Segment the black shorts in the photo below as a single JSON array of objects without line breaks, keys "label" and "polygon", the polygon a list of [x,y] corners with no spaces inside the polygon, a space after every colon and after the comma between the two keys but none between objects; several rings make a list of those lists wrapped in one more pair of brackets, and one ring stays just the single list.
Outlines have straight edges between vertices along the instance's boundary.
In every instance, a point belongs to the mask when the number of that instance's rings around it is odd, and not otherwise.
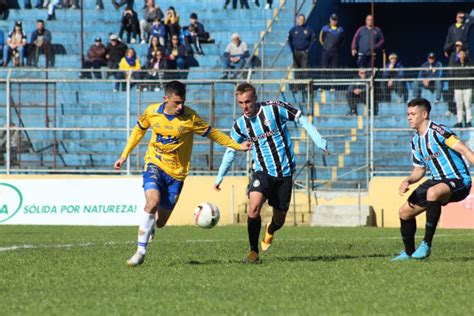
[{"label": "black shorts", "polygon": [[408,201],[409,203],[423,207],[427,206],[427,202],[426,198],[428,189],[440,183],[444,183],[448,185],[452,192],[452,194],[448,202],[441,204],[445,205],[451,202],[457,202],[465,199],[469,195],[471,187],[466,187],[462,180],[454,179],[447,179],[445,180],[428,180],[423,183],[409,196]]},{"label": "black shorts", "polygon": [[251,181],[248,188],[248,193],[253,192],[261,192],[268,201],[269,205],[279,210],[283,211],[287,211],[289,208],[291,198],[292,190],[292,176],[279,178],[277,177],[273,177],[261,171],[258,171],[253,173]]}]

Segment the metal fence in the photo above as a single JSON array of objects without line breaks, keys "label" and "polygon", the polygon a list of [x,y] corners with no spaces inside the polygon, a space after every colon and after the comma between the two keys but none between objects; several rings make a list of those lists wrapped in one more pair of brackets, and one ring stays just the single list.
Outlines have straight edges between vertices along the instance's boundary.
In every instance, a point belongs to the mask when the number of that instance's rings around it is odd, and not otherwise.
[{"label": "metal fence", "polygon": [[[214,126],[228,132],[233,120],[241,113],[235,102],[234,89],[239,82],[249,81],[256,85],[259,99],[279,99],[287,101],[300,108],[304,114],[310,116],[322,135],[328,139],[332,155],[326,158],[313,145],[299,127],[290,126],[299,168],[297,186],[303,188],[366,188],[371,177],[377,175],[404,175],[411,170],[409,141],[412,134],[405,123],[406,101],[418,94],[433,102],[433,119],[449,126],[459,124],[455,129],[463,140],[470,142],[469,118],[470,107],[466,106],[460,122],[456,113],[461,99],[457,90],[471,90],[474,78],[445,77],[435,78],[426,83],[418,75],[421,69],[404,69],[403,76],[389,76],[381,70],[335,69],[311,69],[305,70],[283,69],[246,69],[240,71],[238,80],[219,80],[222,69],[193,70],[192,75],[184,71],[171,73],[188,85],[187,103]],[[126,79],[116,80],[102,72],[103,79],[78,79],[81,70],[60,70],[12,69],[0,72],[0,173],[50,173],[113,174],[112,165],[124,146],[137,117],[147,105],[161,101],[165,80],[143,80],[141,76],[130,76]],[[216,174],[224,150],[207,139],[195,138],[196,144],[192,159],[192,174]],[[124,173],[135,174],[141,171],[143,155],[147,144],[143,142],[129,159]],[[249,155],[239,155],[232,172],[236,174],[247,174],[249,167]],[[125,91],[114,92],[117,83],[124,86]],[[418,92],[414,89],[418,81]]]}]

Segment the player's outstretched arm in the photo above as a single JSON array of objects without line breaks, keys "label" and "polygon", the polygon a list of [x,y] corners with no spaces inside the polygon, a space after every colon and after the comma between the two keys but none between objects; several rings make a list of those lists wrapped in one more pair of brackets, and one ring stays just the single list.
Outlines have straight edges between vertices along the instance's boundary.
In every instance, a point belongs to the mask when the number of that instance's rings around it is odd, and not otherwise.
[{"label": "player's outstretched arm", "polygon": [[401,196],[409,190],[409,186],[414,183],[418,182],[425,175],[426,169],[422,167],[417,167],[415,166],[412,171],[411,175],[404,179],[400,185],[399,189],[399,193]]},{"label": "player's outstretched arm", "polygon": [[114,164],[114,169],[116,170],[120,170],[122,166],[126,160],[127,159],[122,157],[118,159]]},{"label": "player's outstretched arm", "polygon": [[212,128],[208,135],[207,135],[210,139],[223,146],[234,149],[235,150],[242,151],[246,151],[251,149],[251,142],[247,141],[240,144],[224,133],[218,129]]},{"label": "player's outstretched arm", "polygon": [[468,160],[470,164],[474,164],[474,152],[461,141],[459,141],[453,145],[452,148],[454,150],[462,155]]},{"label": "player's outstretched arm", "polygon": [[298,118],[297,123],[299,124],[305,129],[312,140],[317,146],[318,148],[322,149],[325,153],[327,155],[330,153],[327,149],[327,142],[319,133],[315,126],[310,122],[306,116],[302,115]]},{"label": "player's outstretched arm", "polygon": [[224,177],[230,169],[234,160],[236,156],[236,151],[230,148],[227,148],[223,157],[222,163],[221,164],[219,168],[219,171],[214,183],[214,188],[217,192],[221,190],[220,185],[222,182]]},{"label": "player's outstretched arm", "polygon": [[141,140],[145,134],[146,133],[146,129],[144,129],[137,125],[138,126],[135,126],[131,133],[127,144],[122,153],[120,158],[114,163],[114,169],[116,170],[120,170],[123,164],[126,160],[129,155],[133,150],[135,147]]}]

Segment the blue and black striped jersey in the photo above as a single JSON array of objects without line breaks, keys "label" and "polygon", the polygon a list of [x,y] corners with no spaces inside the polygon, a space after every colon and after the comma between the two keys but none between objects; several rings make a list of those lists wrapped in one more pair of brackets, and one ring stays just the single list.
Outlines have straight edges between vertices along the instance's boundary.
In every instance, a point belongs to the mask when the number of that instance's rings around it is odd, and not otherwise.
[{"label": "blue and black striped jersey", "polygon": [[263,171],[274,177],[282,177],[291,176],[295,170],[295,160],[293,148],[289,132],[287,128],[287,121],[296,121],[301,114],[301,111],[282,101],[264,101],[256,104],[258,111],[254,117],[248,117],[243,115],[236,120],[231,131],[231,136],[236,142],[241,143],[246,140],[250,140],[253,144],[252,150],[253,166],[254,171]]},{"label": "blue and black striped jersey", "polygon": [[459,140],[456,134],[449,128],[443,125],[430,121],[427,129],[422,136],[417,133],[413,136],[411,144],[412,148],[412,157],[414,166],[424,168],[428,167],[432,174],[432,178],[435,180],[458,179],[463,181],[467,187],[471,184],[470,174],[467,166],[461,154],[452,149]]}]

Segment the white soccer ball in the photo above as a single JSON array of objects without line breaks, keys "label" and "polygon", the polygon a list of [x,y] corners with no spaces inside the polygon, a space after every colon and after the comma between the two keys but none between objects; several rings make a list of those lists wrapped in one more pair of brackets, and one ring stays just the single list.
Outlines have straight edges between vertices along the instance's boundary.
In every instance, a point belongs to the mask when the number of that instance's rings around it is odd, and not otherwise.
[{"label": "white soccer ball", "polygon": [[202,228],[209,229],[213,227],[218,223],[220,216],[220,212],[217,206],[211,203],[203,202],[198,205],[194,211],[194,218],[195,224]]}]

